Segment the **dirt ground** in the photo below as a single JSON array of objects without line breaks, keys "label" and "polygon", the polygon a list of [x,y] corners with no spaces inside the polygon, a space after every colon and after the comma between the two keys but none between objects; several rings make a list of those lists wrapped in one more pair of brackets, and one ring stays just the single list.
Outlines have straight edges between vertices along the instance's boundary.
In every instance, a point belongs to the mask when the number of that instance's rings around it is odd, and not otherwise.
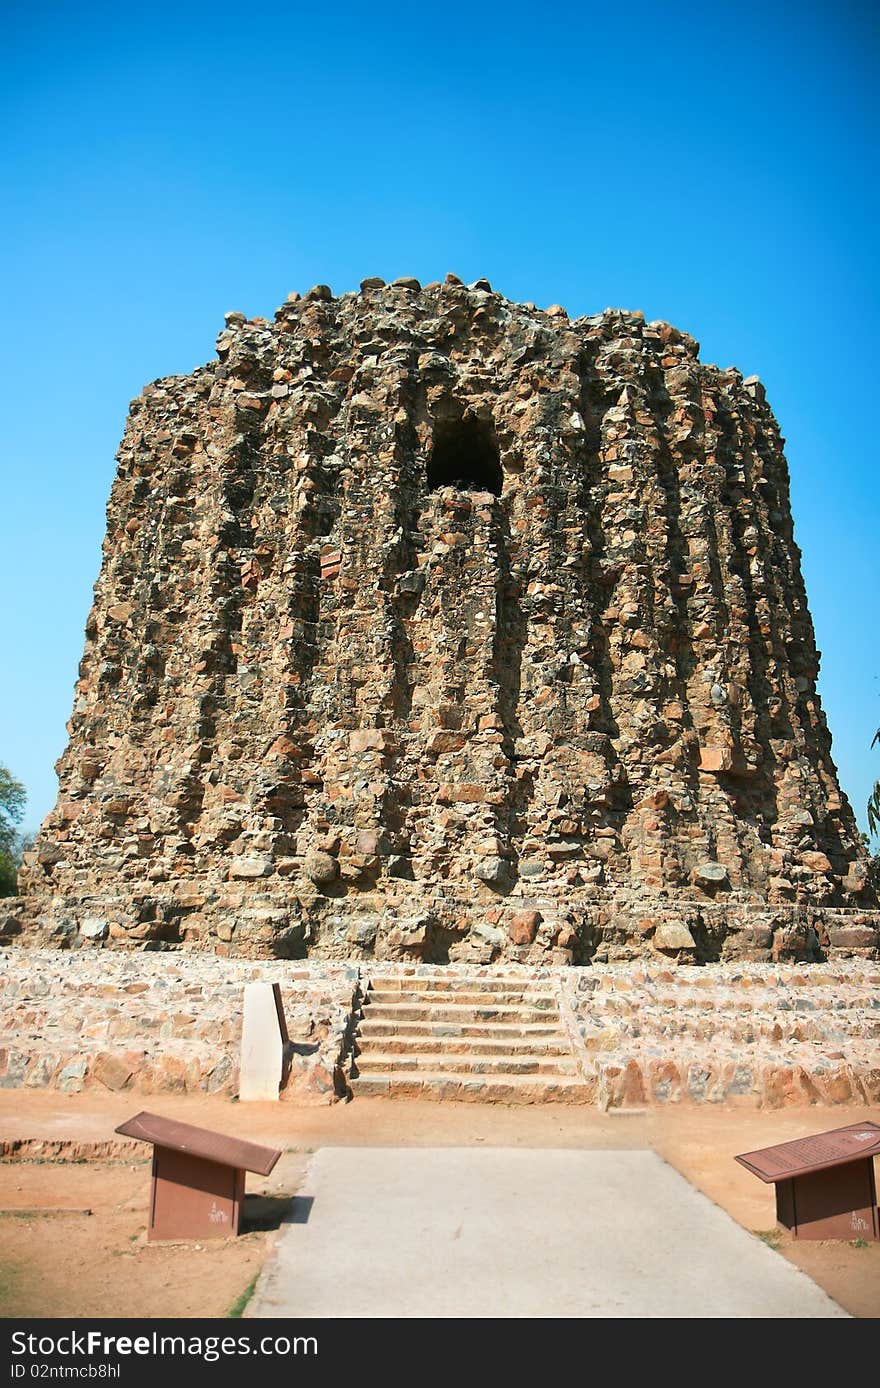
[{"label": "dirt ground", "polygon": [[512,1107],[358,1099],[352,1103],[304,1109],[288,1103],[243,1105],[221,1098],[159,1096],[27,1094],[20,1090],[0,1093],[0,1139],[41,1139],[66,1142],[68,1154],[88,1157],[92,1144],[113,1138],[113,1128],[142,1107],[285,1149],[270,1178],[248,1177],[247,1231],[237,1239],[219,1239],[197,1244],[148,1244],[145,1239],[150,1163],[127,1154],[110,1160],[5,1160],[0,1163],[0,1315],[7,1317],[224,1317],[241,1302],[259,1271],[287,1201],[300,1186],[311,1152],[326,1145],[587,1147],[653,1149],[747,1229],[760,1235],[805,1271],[856,1317],[880,1316],[880,1243],[798,1242],[775,1229],[773,1188],[764,1185],[732,1160],[740,1152],[879,1115],[864,1108],[846,1107],[758,1111],[747,1107],[684,1106],[606,1113],[592,1109],[560,1106]]}]

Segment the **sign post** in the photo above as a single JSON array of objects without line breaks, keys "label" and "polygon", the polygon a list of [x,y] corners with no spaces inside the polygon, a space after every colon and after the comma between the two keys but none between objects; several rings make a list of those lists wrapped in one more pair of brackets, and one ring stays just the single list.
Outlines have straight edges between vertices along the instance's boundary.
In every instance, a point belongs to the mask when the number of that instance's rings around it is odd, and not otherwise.
[{"label": "sign post", "polygon": [[148,1240],[202,1239],[233,1236],[238,1234],[247,1170],[268,1176],[282,1152],[143,1111],[115,1129],[117,1133],[154,1144]]},{"label": "sign post", "polygon": [[736,1160],[766,1183],[775,1184],[777,1221],[797,1238],[816,1239],[876,1240],[880,1236],[873,1157],[880,1153],[880,1125],[867,1121],[735,1156]]}]

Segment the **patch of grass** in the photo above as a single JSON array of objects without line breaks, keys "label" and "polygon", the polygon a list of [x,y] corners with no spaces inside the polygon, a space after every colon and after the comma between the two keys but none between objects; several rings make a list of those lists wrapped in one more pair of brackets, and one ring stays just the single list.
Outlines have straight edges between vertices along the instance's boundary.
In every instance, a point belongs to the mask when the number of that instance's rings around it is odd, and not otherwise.
[{"label": "patch of grass", "polygon": [[0,1158],[0,1168],[35,1166],[55,1166],[63,1168],[75,1166],[118,1167],[126,1166],[133,1169],[137,1166],[142,1166],[152,1162],[152,1158],[148,1156],[127,1155],[116,1158],[99,1156],[83,1156],[73,1157],[55,1156],[45,1157],[33,1156],[9,1158]]},{"label": "patch of grass", "polygon": [[[8,1264],[0,1265],[0,1308],[5,1307],[11,1300],[14,1294],[18,1289],[18,1270]],[[0,1314],[6,1313],[0,1309]]]},{"label": "patch of grass", "polygon": [[781,1231],[777,1228],[773,1228],[769,1230],[752,1230],[753,1234],[769,1247],[776,1250],[780,1247],[782,1237]]},{"label": "patch of grass", "polygon": [[850,1246],[854,1248],[859,1248],[861,1249],[870,1247],[869,1241],[862,1238],[857,1238],[857,1239],[850,1241]]},{"label": "patch of grass", "polygon": [[247,1306],[253,1295],[257,1282],[259,1274],[257,1274],[245,1288],[236,1299],[226,1314],[226,1318],[241,1318]]}]

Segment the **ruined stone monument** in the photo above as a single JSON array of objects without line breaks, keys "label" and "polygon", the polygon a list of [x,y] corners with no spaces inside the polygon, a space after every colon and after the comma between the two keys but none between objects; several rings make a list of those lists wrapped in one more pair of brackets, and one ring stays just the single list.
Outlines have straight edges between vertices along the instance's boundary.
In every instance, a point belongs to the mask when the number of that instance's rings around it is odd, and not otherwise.
[{"label": "ruined stone monument", "polygon": [[194,948],[239,955],[564,963],[663,954],[681,959],[877,957],[878,919],[852,810],[840,790],[816,688],[818,656],[793,534],[783,442],[759,380],[699,362],[697,342],[666,324],[617,310],[571,321],[560,306],[542,311],[449,276],[443,285],[365,280],[359,293],[292,295],[270,322],[229,313],[214,364],[149,385],[132,404],[108,507],[107,535],[60,774],[60,796],[21,872],[21,898],[6,916],[24,942]]}]

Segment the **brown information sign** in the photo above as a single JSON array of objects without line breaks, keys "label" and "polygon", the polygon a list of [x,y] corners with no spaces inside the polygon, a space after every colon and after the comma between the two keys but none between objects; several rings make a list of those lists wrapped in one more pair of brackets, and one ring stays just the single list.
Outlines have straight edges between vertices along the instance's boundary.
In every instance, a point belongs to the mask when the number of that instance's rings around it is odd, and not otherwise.
[{"label": "brown information sign", "polygon": [[775,1184],[777,1222],[790,1230],[795,1238],[820,1239],[876,1239],[879,1233],[873,1158],[880,1153],[880,1125],[867,1121],[736,1156],[736,1160],[766,1183]]},{"label": "brown information sign", "polygon": [[268,1176],[281,1155],[280,1151],[143,1111],[117,1128],[115,1132],[154,1144],[148,1236],[150,1240],[226,1237],[238,1233],[245,1188],[245,1170]]},{"label": "brown information sign", "polygon": [[872,1122],[863,1122],[735,1156],[737,1160],[765,1182],[774,1182],[829,1168],[863,1158],[880,1154],[880,1125]]},{"label": "brown information sign", "polygon": [[280,1151],[175,1120],[168,1119],[149,1112],[143,1111],[115,1129],[117,1133],[135,1138],[164,1148],[178,1151],[197,1157],[264,1175],[270,1174],[280,1156]]}]

